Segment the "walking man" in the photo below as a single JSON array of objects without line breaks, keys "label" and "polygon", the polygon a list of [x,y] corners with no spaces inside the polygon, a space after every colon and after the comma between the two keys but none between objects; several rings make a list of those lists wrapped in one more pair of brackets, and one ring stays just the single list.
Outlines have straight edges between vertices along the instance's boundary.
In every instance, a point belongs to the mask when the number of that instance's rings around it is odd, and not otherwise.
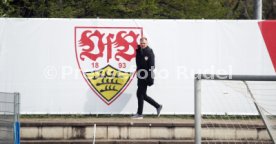
[{"label": "walking man", "polygon": [[146,37],[142,37],[140,40],[140,44],[136,50],[136,61],[137,71],[138,85],[137,94],[138,104],[138,108],[137,113],[133,116],[130,118],[137,119],[143,119],[143,110],[144,100],[156,108],[157,112],[157,116],[159,117],[162,109],[162,105],[159,104],[145,93],[147,93],[147,86],[150,86],[154,84],[153,72],[154,66],[155,68],[154,55],[153,50],[148,46],[148,42]]}]

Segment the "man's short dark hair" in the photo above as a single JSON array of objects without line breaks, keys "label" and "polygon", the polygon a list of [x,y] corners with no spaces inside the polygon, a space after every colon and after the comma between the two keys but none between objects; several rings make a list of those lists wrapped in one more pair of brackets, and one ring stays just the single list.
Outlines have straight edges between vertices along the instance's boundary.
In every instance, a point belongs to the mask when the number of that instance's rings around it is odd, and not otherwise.
[{"label": "man's short dark hair", "polygon": [[141,36],[140,41],[142,40],[146,40],[147,42],[147,38],[146,37],[142,37]]}]

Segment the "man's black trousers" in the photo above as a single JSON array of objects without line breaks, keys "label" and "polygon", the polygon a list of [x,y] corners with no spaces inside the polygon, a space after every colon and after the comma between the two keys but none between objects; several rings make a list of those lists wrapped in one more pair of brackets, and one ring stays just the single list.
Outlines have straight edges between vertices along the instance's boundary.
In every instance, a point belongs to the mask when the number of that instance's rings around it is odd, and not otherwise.
[{"label": "man's black trousers", "polygon": [[146,94],[147,90],[147,85],[145,81],[143,80],[138,79],[138,86],[137,93],[138,105],[138,109],[137,114],[143,115],[141,114],[143,114],[143,110],[144,100],[156,108],[159,108],[160,105],[154,100]]}]

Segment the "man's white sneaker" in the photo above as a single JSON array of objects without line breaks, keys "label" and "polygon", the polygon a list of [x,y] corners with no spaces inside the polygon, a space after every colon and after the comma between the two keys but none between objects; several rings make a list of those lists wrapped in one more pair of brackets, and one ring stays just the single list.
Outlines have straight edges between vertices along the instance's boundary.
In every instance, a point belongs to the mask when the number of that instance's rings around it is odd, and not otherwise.
[{"label": "man's white sneaker", "polygon": [[158,109],[157,107],[157,116],[159,117],[161,113],[162,107],[162,105],[160,105]]},{"label": "man's white sneaker", "polygon": [[143,115],[136,114],[132,116],[131,119],[143,119]]}]

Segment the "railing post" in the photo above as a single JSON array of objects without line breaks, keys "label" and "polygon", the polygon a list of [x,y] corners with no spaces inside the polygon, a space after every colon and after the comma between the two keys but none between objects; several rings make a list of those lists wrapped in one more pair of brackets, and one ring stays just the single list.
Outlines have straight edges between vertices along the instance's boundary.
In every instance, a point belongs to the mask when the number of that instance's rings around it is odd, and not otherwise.
[{"label": "railing post", "polygon": [[20,124],[19,120],[20,116],[20,95],[17,91],[15,94],[14,92],[14,144],[20,144]]},{"label": "railing post", "polygon": [[194,104],[195,110],[195,144],[201,144],[201,82],[202,81],[198,80],[197,76],[195,76],[194,83],[194,96],[195,100]]}]

